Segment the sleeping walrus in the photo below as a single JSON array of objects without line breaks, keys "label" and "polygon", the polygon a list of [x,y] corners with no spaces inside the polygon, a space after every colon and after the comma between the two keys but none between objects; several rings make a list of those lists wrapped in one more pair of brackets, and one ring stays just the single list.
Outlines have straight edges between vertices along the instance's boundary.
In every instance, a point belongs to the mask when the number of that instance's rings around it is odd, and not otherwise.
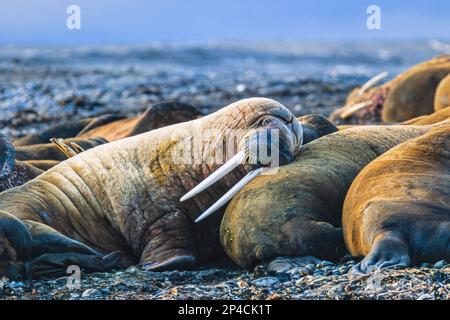
[{"label": "sleeping walrus", "polygon": [[373,160],[391,148],[403,142],[429,132],[435,126],[364,126],[343,130],[320,138],[302,147],[293,162],[280,168],[276,176],[260,176],[245,186],[233,199],[227,208],[221,224],[221,242],[224,249],[234,262],[243,267],[248,268],[259,262],[267,261],[279,256],[314,256],[321,259],[334,260],[343,256],[347,250],[344,242],[341,223],[342,211],[345,196],[353,180],[362,169]]},{"label": "sleeping walrus", "polygon": [[[108,269],[118,264],[117,255],[102,255],[120,250],[124,255],[121,266],[139,262],[148,269],[157,270],[189,267],[214,255],[220,247],[219,230],[220,217],[214,217],[200,224],[193,224],[193,220],[219,198],[248,172],[247,179],[261,170],[250,170],[267,163],[261,161],[260,153],[254,153],[264,149],[279,156],[279,164],[290,163],[302,144],[302,128],[290,111],[278,102],[263,98],[254,98],[239,101],[200,119],[155,130],[136,136],[120,140],[88,150],[63,162],[25,184],[0,194],[0,267],[4,273],[34,277],[65,274],[65,267],[74,264],[92,271]],[[228,174],[211,188],[188,201],[180,204],[180,197],[200,181],[209,176],[212,172],[220,177]],[[230,159],[218,171],[214,172],[221,164],[221,153]],[[272,148],[276,135],[279,141],[277,150]]]},{"label": "sleeping walrus", "polygon": [[365,124],[399,122],[405,121],[418,116],[430,114],[435,111],[435,97],[436,89],[443,78],[450,74],[450,55],[439,56],[414,66],[388,82],[378,87],[369,88],[365,90],[358,88],[351,92],[348,97],[344,107],[335,111],[330,117],[331,120],[339,124]]},{"label": "sleeping walrus", "polygon": [[450,123],[415,139],[406,142],[390,150],[363,169],[353,182],[345,200],[343,212],[343,225],[346,245],[353,256],[366,256],[355,268],[354,271],[364,273],[372,269],[398,266],[406,267],[412,263],[433,262],[443,259],[450,259]]}]

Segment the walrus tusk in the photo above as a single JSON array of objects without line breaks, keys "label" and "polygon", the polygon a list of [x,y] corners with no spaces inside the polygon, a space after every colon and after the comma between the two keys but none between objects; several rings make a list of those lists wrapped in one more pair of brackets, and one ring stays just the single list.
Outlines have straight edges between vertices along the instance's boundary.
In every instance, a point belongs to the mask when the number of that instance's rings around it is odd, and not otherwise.
[{"label": "walrus tusk", "polygon": [[360,97],[363,94],[370,88],[390,74],[386,71],[385,71],[376,75],[370,79],[365,83],[361,87],[358,93]]},{"label": "walrus tusk", "polygon": [[250,172],[235,185],[223,196],[195,220],[195,224],[203,220],[225,204],[234,197],[234,195],[242,189],[245,185],[251,181],[265,170],[268,168],[261,168],[263,167],[257,169]]},{"label": "walrus tusk", "polygon": [[77,154],[81,153],[85,151],[85,149],[78,144],[74,142],[70,142],[69,144],[73,151]]},{"label": "walrus tusk", "polygon": [[69,158],[73,157],[73,156],[77,155],[77,152],[69,145],[64,142],[63,139],[59,138],[51,138],[50,141],[54,144],[55,144],[58,149]]},{"label": "walrus tusk", "polygon": [[199,184],[187,193],[182,197],[180,198],[180,202],[186,201],[196,195],[210,186],[219,180],[239,165],[243,163],[246,157],[245,151],[240,151],[216,171],[214,172]]},{"label": "walrus tusk", "polygon": [[369,106],[372,104],[372,101],[368,100],[370,101],[366,101],[358,103],[349,107],[344,109],[340,116],[341,119],[346,119],[351,116],[356,112]]}]

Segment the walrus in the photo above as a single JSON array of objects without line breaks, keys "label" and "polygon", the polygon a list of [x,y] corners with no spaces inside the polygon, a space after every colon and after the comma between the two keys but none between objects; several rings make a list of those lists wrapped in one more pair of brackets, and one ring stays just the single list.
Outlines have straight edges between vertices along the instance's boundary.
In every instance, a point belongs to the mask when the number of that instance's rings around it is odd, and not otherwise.
[{"label": "walrus", "polygon": [[302,257],[313,256],[320,259],[337,260],[347,252],[342,233],[341,216],[345,196],[353,180],[362,169],[373,160],[391,148],[403,142],[429,132],[433,128],[442,124],[431,126],[364,126],[343,130],[327,135],[302,146],[294,161],[280,168],[275,176],[259,176],[244,187],[230,202],[221,223],[220,237],[223,248],[235,263],[245,268],[249,268],[260,262],[266,262],[278,256],[295,256]]},{"label": "walrus", "polygon": [[365,273],[373,268],[406,267],[412,263],[431,262],[450,258],[450,123],[415,139],[403,143],[387,152],[366,166],[354,180],[345,199],[343,211],[343,226],[345,241],[351,254],[355,256],[366,256],[353,271]]},{"label": "walrus", "polygon": [[[48,143],[42,144],[36,144],[24,146],[19,146],[15,148],[15,156],[17,160],[21,161],[42,160],[46,160],[63,161],[67,159],[67,156],[53,143]],[[80,146],[83,150],[87,150],[94,147],[107,143],[108,141],[103,138],[99,137],[94,137],[92,138],[76,138],[64,139],[65,142],[69,144],[71,143],[75,143]]]},{"label": "walrus", "polygon": [[[220,215],[194,225],[193,220],[224,194],[230,187],[262,166],[261,159],[258,155],[253,163],[249,161],[252,151],[267,148],[278,155],[280,165],[290,162],[298,151],[302,143],[302,129],[298,121],[288,109],[274,100],[262,98],[252,98],[239,101],[203,118],[166,127],[99,146],[81,153],[59,164],[25,184],[0,194],[0,259],[3,263],[2,273],[36,278],[48,275],[63,275],[67,266],[73,264],[78,265],[87,270],[103,270],[119,265],[124,266],[139,262],[145,269],[156,270],[188,268],[215,255],[220,248],[219,235]],[[213,187],[182,203],[179,198],[206,177],[211,178],[211,171],[224,177],[217,180]],[[233,157],[222,166],[219,160],[222,150]],[[279,138],[278,151],[272,149],[271,143],[277,134]],[[124,255],[119,261],[114,253],[121,251]]]},{"label": "walrus", "polygon": [[146,132],[155,129],[174,124],[192,120],[204,115],[194,107],[189,104],[176,101],[167,101],[152,105],[142,114],[136,117],[118,120],[102,126],[97,126],[94,128],[87,127],[78,133],[77,137],[84,138],[101,137],[111,142],[116,140]]},{"label": "walrus", "polygon": [[65,139],[77,137],[86,139],[88,138],[101,137],[108,141],[112,141],[146,132],[151,130],[170,125],[195,119],[204,115],[194,107],[188,104],[173,100],[153,104],[149,107],[142,114],[132,118],[128,118],[120,114],[109,114],[67,122],[59,125],[53,126],[38,133],[24,136],[13,141],[15,147],[49,143],[50,139],[55,137]]},{"label": "walrus", "polygon": [[44,144],[49,143],[50,139],[57,137],[65,139],[74,137],[87,128],[93,129],[111,122],[125,119],[123,115],[107,114],[101,116],[82,119],[74,119],[70,121],[67,121],[61,124],[54,125],[35,134],[26,135],[20,138],[14,139],[12,143],[14,147],[34,145],[37,144]]},{"label": "walrus", "polygon": [[435,111],[438,111],[450,106],[450,74],[447,76],[442,80],[440,82],[436,90],[436,92],[434,102],[434,107]]},{"label": "walrus", "polygon": [[450,119],[450,105],[449,107],[436,111],[433,113],[429,115],[420,116],[409,120],[407,121],[402,122],[402,124],[407,125],[428,125],[438,123],[447,119]]},{"label": "walrus", "polygon": [[430,114],[434,111],[436,89],[441,81],[450,73],[450,55],[442,55],[416,65],[389,81],[379,86],[368,89],[361,93],[358,88],[351,92],[348,97],[344,107],[333,112],[329,119],[338,124],[373,124],[399,122],[405,121],[418,116]]}]

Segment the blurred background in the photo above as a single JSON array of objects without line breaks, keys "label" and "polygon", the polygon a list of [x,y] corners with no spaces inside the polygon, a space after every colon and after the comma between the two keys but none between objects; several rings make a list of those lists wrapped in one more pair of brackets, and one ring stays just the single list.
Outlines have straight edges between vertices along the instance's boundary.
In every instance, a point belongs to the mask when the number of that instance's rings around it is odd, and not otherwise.
[{"label": "blurred background", "polygon": [[[0,2],[0,122],[6,135],[18,136],[75,116],[88,116],[114,112],[135,114],[157,101],[175,99],[190,103],[208,113],[235,100],[251,96],[265,96],[279,100],[297,114],[318,113],[326,115],[342,104],[350,89],[382,71],[390,72],[387,80],[414,64],[440,54],[450,53],[449,28],[450,0],[375,1],[355,0],[338,1],[326,0],[307,1],[289,0],[210,1],[206,0],[95,0],[17,0]],[[80,29],[69,29],[67,7],[77,5],[80,9]],[[366,11],[371,4],[380,8],[380,29],[369,29],[367,23],[372,14]]]}]

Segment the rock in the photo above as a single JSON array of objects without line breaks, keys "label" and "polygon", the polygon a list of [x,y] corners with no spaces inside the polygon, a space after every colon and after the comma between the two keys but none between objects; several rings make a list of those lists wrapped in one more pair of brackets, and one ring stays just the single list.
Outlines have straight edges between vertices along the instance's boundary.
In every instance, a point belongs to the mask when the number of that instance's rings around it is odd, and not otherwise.
[{"label": "rock", "polygon": [[201,281],[209,281],[217,279],[226,277],[227,274],[226,271],[225,271],[221,269],[210,269],[212,270],[207,270],[199,272],[196,276],[197,279]]},{"label": "rock", "polygon": [[447,264],[445,260],[441,260],[437,262],[432,266],[437,269],[441,269]]},{"label": "rock", "polygon": [[285,273],[294,267],[293,266],[292,264],[289,260],[282,257],[279,257],[270,262],[267,268],[267,272],[270,274]]},{"label": "rock", "polygon": [[418,300],[432,300],[435,298],[430,294],[424,294],[420,295],[417,299]]},{"label": "rock", "polygon": [[103,297],[102,296],[102,292],[97,289],[95,289],[91,288],[86,290],[82,293],[81,297],[87,299],[95,299]]},{"label": "rock", "polygon": [[265,267],[262,265],[258,265],[254,268],[253,272],[253,276],[255,279],[258,278],[266,277],[267,276]]},{"label": "rock", "polygon": [[280,284],[280,280],[278,278],[274,277],[263,277],[265,278],[260,278],[253,281],[252,282],[253,285],[257,287],[271,287],[277,284]]},{"label": "rock", "polygon": [[317,268],[322,268],[329,267],[335,265],[332,262],[324,260],[325,261],[323,261],[318,264],[317,263]]}]

